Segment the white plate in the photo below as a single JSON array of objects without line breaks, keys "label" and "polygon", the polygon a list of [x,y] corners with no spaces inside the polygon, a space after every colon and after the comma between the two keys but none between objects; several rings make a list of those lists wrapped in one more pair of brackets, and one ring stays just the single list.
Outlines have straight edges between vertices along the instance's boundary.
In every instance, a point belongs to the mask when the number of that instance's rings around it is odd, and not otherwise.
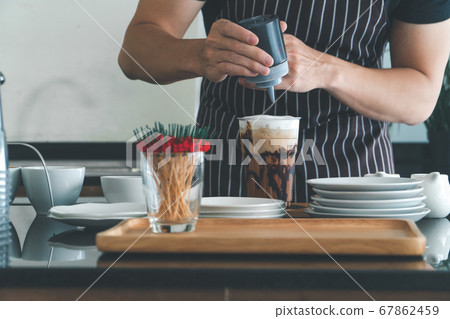
[{"label": "white plate", "polygon": [[412,198],[403,199],[383,200],[350,200],[332,199],[322,198],[318,196],[311,196],[312,200],[323,206],[331,207],[346,208],[361,208],[365,209],[394,208],[401,208],[417,206],[423,204],[423,200],[427,197],[425,196],[418,197]]},{"label": "white plate", "polygon": [[402,214],[372,215],[364,214],[358,215],[360,214],[335,214],[323,213],[317,212],[308,208],[304,209],[311,217],[322,218],[375,218],[398,219],[404,219],[411,220],[415,222],[421,219],[427,215],[431,211],[428,209],[424,209],[420,211],[415,213]]},{"label": "white plate", "polygon": [[384,177],[342,177],[340,178],[323,178],[306,180],[306,182],[316,188],[324,190],[353,191],[377,191],[400,190],[413,189],[422,183],[422,181],[415,180],[408,178]]},{"label": "white plate", "polygon": [[70,218],[66,217],[62,218],[52,215],[49,215],[50,218],[54,219],[69,225],[81,227],[96,228],[109,228],[114,226],[123,220],[128,218],[124,217],[112,218]]},{"label": "white plate", "polygon": [[418,187],[413,189],[407,190],[383,191],[339,191],[325,190],[314,188],[313,189],[318,195],[324,198],[335,199],[363,200],[379,200],[400,199],[416,197],[422,194],[423,190],[423,187]]},{"label": "white plate", "polygon": [[202,197],[200,211],[235,211],[235,210],[239,211],[251,209],[253,212],[255,209],[266,210],[273,209],[277,209],[281,207],[285,207],[284,201],[267,198],[241,197]]},{"label": "white plate", "polygon": [[321,206],[310,203],[310,207],[316,212],[332,214],[342,214],[373,215],[401,214],[416,213],[422,211],[425,207],[425,203],[417,206],[401,208],[397,208],[381,209],[383,208],[375,209],[349,208],[345,208],[329,207]]},{"label": "white plate", "polygon": [[50,209],[50,216],[62,218],[96,218],[109,219],[131,217],[141,217],[146,215],[146,208],[144,204],[136,203],[86,203],[84,204],[66,206],[56,206]]},{"label": "white plate", "polygon": [[246,214],[238,215],[234,215],[222,214],[224,215],[219,214],[205,215],[201,215],[198,217],[203,218],[224,218],[243,219],[263,219],[280,218],[284,216],[285,212],[282,213],[274,215],[244,215]]}]

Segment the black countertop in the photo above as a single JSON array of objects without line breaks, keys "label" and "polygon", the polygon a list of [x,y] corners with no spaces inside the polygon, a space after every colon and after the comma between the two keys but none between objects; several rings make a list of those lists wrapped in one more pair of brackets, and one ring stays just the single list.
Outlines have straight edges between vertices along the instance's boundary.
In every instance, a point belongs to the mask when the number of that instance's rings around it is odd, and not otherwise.
[{"label": "black countertop", "polygon": [[427,250],[423,257],[363,256],[333,256],[337,264],[327,256],[250,255],[146,254],[103,254],[96,249],[95,242],[96,230],[85,230],[64,224],[41,215],[37,216],[30,205],[13,205],[9,211],[14,229],[10,266],[0,270],[0,299],[24,299],[53,300],[98,299],[190,300],[344,300],[399,299],[403,300],[450,299],[450,267],[448,257],[450,245],[450,222],[446,219],[425,219],[418,222],[418,226],[427,237]]}]

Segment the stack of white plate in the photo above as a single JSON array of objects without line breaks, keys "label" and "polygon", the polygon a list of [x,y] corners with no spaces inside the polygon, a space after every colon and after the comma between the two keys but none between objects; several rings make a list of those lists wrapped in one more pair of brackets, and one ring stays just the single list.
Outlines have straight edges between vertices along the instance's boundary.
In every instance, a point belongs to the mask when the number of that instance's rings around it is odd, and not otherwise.
[{"label": "stack of white plate", "polygon": [[125,219],[144,217],[147,215],[145,204],[135,203],[84,203],[86,204],[81,204],[65,206],[56,206],[50,209],[49,217],[73,226],[90,227],[110,227]]},{"label": "stack of white plate", "polygon": [[251,218],[255,219],[268,218],[279,218],[285,216],[285,205],[284,201],[267,198],[235,197],[204,197],[201,201],[201,205],[199,213],[199,217],[212,218]]},{"label": "stack of white plate", "polygon": [[8,265],[9,255],[9,246],[11,242],[11,234],[10,230],[11,228],[8,216],[2,214],[0,218],[0,268],[4,268]]},{"label": "stack of white plate", "polygon": [[310,206],[306,211],[311,217],[326,218],[385,218],[406,219],[417,221],[426,216],[430,211],[423,202],[426,197],[422,195],[423,189],[420,185],[421,181],[406,178],[386,177],[350,177],[346,178],[327,178],[306,180],[308,184],[312,185],[316,195],[312,196]]}]

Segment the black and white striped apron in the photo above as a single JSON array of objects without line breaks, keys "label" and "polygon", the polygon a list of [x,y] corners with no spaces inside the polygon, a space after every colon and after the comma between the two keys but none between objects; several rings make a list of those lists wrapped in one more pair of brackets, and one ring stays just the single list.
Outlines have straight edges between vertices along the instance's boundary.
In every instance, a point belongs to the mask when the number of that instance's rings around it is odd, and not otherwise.
[{"label": "black and white striped apron", "polygon": [[[305,180],[312,178],[358,176],[379,171],[394,173],[392,150],[387,123],[363,117],[333,97],[326,90],[317,89],[306,93],[287,92],[267,114],[300,116],[299,149],[298,156],[305,157],[296,161],[304,164],[296,166],[296,179],[293,198],[294,202],[304,202],[309,200],[312,191],[306,186]],[[373,68],[380,68],[382,55],[388,36],[388,22],[384,0],[226,0],[216,18],[223,18],[236,22],[243,19],[263,14],[275,14],[288,23],[287,33],[292,34],[310,46],[322,52],[328,49],[327,53],[362,66]],[[206,161],[204,191],[204,196],[245,196],[246,192],[239,140],[239,127],[237,117],[262,113],[270,105],[266,92],[247,89],[238,84],[238,77],[227,77],[223,82],[214,83],[206,79],[202,80],[200,106],[197,120],[200,126],[210,126],[215,137],[224,140],[224,152],[221,161]],[[228,139],[235,139],[236,164],[229,164]],[[301,150],[303,145],[310,147],[313,140],[314,146],[306,152]],[[319,152],[322,162],[315,160],[314,152]],[[281,95],[283,91],[276,91],[277,97]]]}]

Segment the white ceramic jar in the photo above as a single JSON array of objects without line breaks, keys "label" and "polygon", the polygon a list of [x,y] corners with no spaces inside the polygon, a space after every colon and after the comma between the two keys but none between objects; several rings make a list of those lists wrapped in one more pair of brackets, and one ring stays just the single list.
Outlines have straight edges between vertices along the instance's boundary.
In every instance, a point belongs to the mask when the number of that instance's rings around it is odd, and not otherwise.
[{"label": "white ceramic jar", "polygon": [[429,174],[412,174],[410,178],[417,180],[421,180],[423,181],[422,185],[424,189],[423,194],[428,197],[423,201],[431,211],[425,218],[445,218],[450,212],[450,186],[448,176],[444,174],[440,174],[439,172],[433,172]]}]

